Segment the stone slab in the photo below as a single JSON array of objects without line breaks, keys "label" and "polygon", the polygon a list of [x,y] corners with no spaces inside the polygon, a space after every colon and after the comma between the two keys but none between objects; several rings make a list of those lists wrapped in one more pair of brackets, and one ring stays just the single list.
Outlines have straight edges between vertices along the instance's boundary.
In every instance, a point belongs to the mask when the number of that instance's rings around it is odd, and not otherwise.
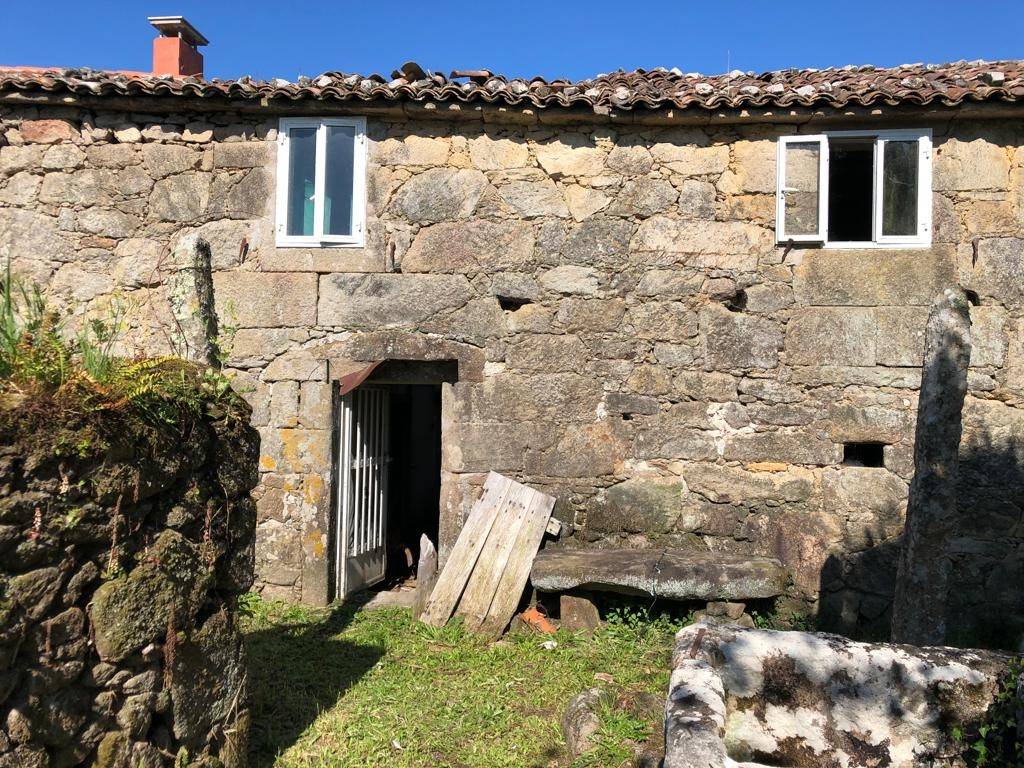
[{"label": "stone slab", "polygon": [[779,561],[768,558],[737,556],[714,553],[658,549],[575,549],[549,548],[540,552],[534,561],[531,576],[533,587],[541,591],[556,592],[578,589],[619,592],[624,594],[645,595],[680,600],[738,600],[773,597],[782,593],[788,584],[789,575]]},{"label": "stone slab", "polygon": [[821,250],[806,252],[794,273],[795,296],[798,303],[813,306],[883,306],[928,305],[943,288],[957,284],[955,254],[949,246],[935,245],[929,249]]}]

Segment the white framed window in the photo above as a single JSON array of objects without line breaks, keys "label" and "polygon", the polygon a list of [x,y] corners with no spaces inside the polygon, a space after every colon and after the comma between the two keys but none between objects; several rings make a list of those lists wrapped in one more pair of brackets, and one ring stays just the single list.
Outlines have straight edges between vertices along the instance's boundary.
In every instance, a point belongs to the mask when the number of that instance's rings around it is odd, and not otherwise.
[{"label": "white framed window", "polygon": [[930,130],[890,130],[886,131],[841,131],[812,135],[796,135],[779,138],[777,154],[777,210],[776,230],[778,243],[795,242],[820,243],[829,248],[864,248],[926,246],[931,244],[932,187],[931,172],[932,147]]},{"label": "white framed window", "polygon": [[365,118],[281,118],[279,127],[277,181],[276,244],[284,247],[362,246],[365,233],[365,179],[366,153]]}]

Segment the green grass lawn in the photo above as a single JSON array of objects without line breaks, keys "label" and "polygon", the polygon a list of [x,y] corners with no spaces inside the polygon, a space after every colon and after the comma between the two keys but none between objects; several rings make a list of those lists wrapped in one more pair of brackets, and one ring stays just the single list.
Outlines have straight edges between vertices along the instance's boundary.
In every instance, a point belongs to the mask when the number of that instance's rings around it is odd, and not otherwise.
[{"label": "green grass lawn", "polygon": [[493,644],[462,631],[457,622],[439,630],[413,621],[407,611],[395,609],[365,612],[357,604],[319,610],[249,597],[243,601],[243,618],[250,660],[250,689],[253,697],[252,762],[255,768],[343,766],[526,768],[552,766],[619,766],[632,764],[630,741],[642,741],[661,729],[660,721],[624,706],[605,710],[597,747],[573,762],[567,755],[559,722],[569,700],[584,689],[598,685],[620,687],[628,693],[666,695],[672,639],[681,622],[625,610],[611,614],[607,626],[590,639],[560,631],[553,651],[540,644],[549,637],[518,633]]}]

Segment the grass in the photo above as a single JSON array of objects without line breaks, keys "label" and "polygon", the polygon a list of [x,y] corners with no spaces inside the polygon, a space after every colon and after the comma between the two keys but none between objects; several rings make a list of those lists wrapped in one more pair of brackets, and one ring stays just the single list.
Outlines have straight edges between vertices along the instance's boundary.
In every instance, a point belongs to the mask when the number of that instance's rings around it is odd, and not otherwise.
[{"label": "grass", "polygon": [[503,768],[618,766],[632,764],[631,742],[642,742],[660,728],[660,721],[620,706],[604,711],[596,748],[572,762],[567,755],[559,721],[570,699],[595,683],[595,673],[610,676],[617,688],[663,699],[667,690],[672,639],[680,625],[664,617],[652,618],[641,612],[620,611],[610,616],[607,626],[590,638],[560,631],[553,651],[540,645],[547,637],[520,633],[493,644],[463,631],[457,622],[439,630],[413,621],[407,611],[394,609],[365,612],[355,605],[318,610],[248,596],[243,602],[243,619],[250,659],[250,688],[253,698],[252,763],[255,768],[301,768],[353,766]]}]

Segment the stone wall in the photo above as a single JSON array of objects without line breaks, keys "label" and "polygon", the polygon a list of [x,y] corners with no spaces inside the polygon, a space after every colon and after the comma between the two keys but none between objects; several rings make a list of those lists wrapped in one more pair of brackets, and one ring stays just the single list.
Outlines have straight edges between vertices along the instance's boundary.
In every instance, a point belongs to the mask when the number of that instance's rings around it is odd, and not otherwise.
[{"label": "stone wall", "polygon": [[[331,381],[351,364],[385,357],[459,360],[460,381],[445,388],[441,551],[444,556],[488,469],[512,475],[559,497],[555,515],[575,525],[574,539],[587,545],[672,545],[779,557],[794,573],[793,597],[814,601],[825,575],[852,623],[884,615],[884,598],[829,571],[830,555],[873,551],[899,532],[909,477],[926,307],[938,291],[959,281],[979,296],[965,444],[1016,444],[1024,382],[1021,202],[1024,156],[1018,123],[944,121],[934,125],[934,245],[928,249],[848,251],[778,247],[774,241],[775,137],[816,126],[637,127],[581,124],[557,126],[370,119],[366,248],[277,249],[272,242],[276,121],[229,115],[137,114],[7,106],[0,114],[0,252],[81,313],[119,290],[138,307],[134,339],[150,350],[173,345],[176,318],[189,313],[175,294],[181,243],[197,233],[211,241],[221,322],[234,328],[230,364],[249,398],[262,440],[258,573],[265,592],[319,602],[328,598]],[[966,600],[1003,602],[1021,576],[1019,503],[1011,499],[992,512],[1000,538],[963,546],[991,566],[968,568]],[[842,466],[847,442],[884,443],[885,467]]]},{"label": "stone wall", "polygon": [[205,417],[179,428],[149,429],[111,417],[82,418],[72,411],[53,420],[50,404],[23,403],[13,410],[0,403],[0,768],[47,768],[59,766],[229,768],[247,766],[248,706],[243,638],[234,623],[237,596],[250,588],[253,579],[255,511],[249,492],[257,480],[258,435],[247,424],[247,406],[208,405]]}]

